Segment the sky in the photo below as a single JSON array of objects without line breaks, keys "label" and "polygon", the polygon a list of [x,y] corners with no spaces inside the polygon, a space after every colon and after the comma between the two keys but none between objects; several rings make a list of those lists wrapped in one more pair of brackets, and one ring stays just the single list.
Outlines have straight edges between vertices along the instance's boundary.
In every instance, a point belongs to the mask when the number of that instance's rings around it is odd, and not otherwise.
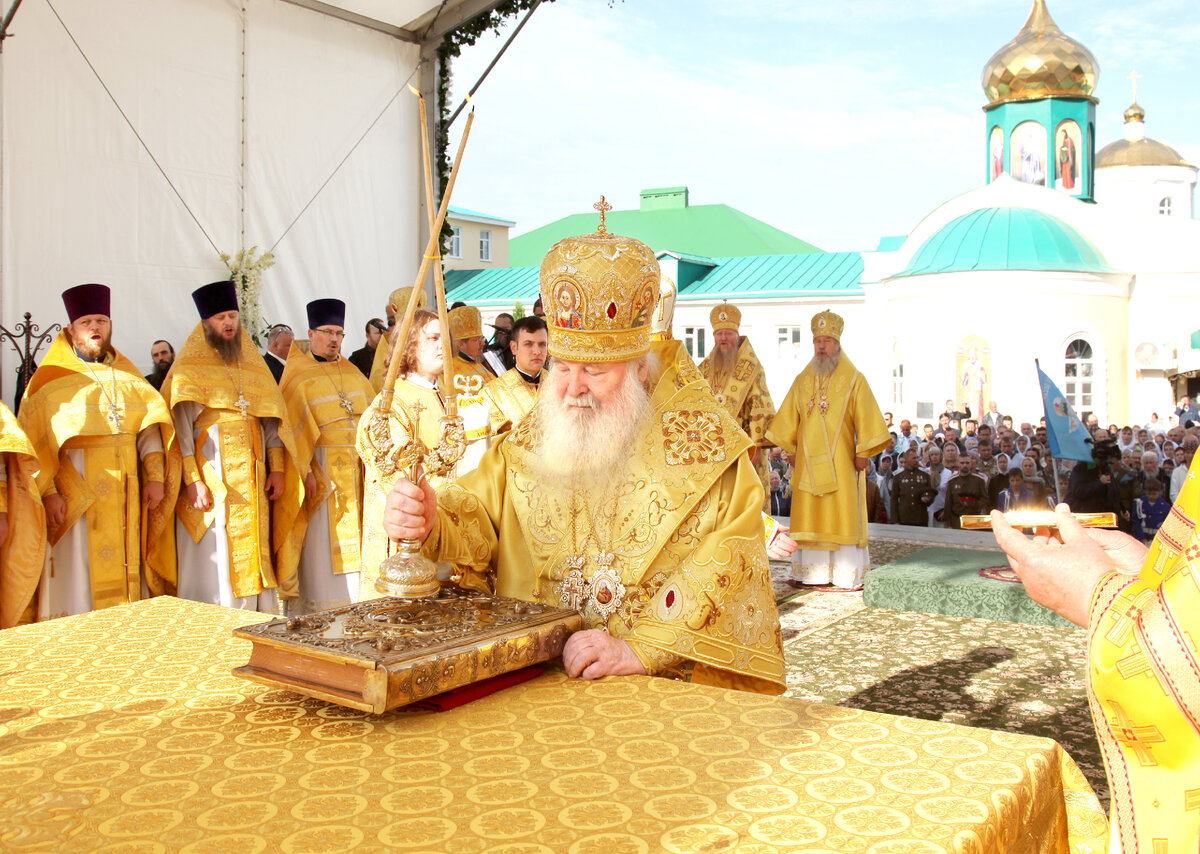
[{"label": "sky", "polygon": [[[512,237],[573,213],[587,212],[602,193],[617,210],[637,208],[641,189],[687,185],[691,204],[727,204],[828,251],[873,249],[881,236],[906,235],[938,205],[985,182],[983,65],[1016,34],[1029,14],[1031,0],[791,0],[557,0],[543,3],[475,95],[476,116],[453,197],[454,205],[517,221]],[[1049,0],[1048,7],[1060,29],[1086,46],[1098,61],[1097,149],[1121,137],[1124,111],[1131,101],[1130,71],[1138,71],[1138,100],[1146,112],[1146,132],[1200,166],[1200,3],[1193,0]],[[456,104],[499,50],[516,20],[498,36],[484,36],[453,63]],[[451,128],[451,152],[456,149],[463,118]]]}]

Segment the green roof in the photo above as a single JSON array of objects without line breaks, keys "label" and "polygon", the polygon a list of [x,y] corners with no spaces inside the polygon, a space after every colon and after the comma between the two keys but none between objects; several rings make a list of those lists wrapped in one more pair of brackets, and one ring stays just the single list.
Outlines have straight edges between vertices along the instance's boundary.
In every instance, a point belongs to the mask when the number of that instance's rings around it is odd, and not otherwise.
[{"label": "green roof", "polygon": [[861,284],[864,266],[861,254],[857,252],[834,252],[793,255],[776,255],[718,258],[714,269],[678,293],[681,299],[718,299],[734,296],[767,298],[828,295],[851,296],[864,294]]},{"label": "green roof", "polygon": [[468,209],[453,205],[448,206],[448,215],[455,215],[472,217],[493,220],[499,222],[514,222],[510,218],[497,216]]},{"label": "green roof", "polygon": [[461,300],[477,308],[500,307],[511,307],[518,301],[527,306],[530,313],[539,293],[539,267],[511,267],[480,270],[451,270],[445,272],[445,283],[448,302]]},{"label": "green roof", "polygon": [[1191,334],[1190,341],[1191,349],[1200,349],[1200,329]]},{"label": "green roof", "polygon": [[1114,272],[1094,245],[1063,220],[1040,211],[1026,208],[984,208],[961,216],[944,226],[922,244],[907,266],[897,277],[949,272],[994,270],[1059,271],[1105,273]]},{"label": "green roof", "polygon": [[[667,250],[709,257],[813,253],[821,250],[804,241],[726,205],[715,204],[665,209],[610,211],[605,219],[610,232],[639,239],[656,251]],[[538,266],[551,246],[566,237],[591,233],[597,229],[598,217],[594,212],[569,216],[510,239],[509,246],[510,263],[515,266]]]},{"label": "green roof", "polygon": [[[856,252],[839,252],[702,259],[711,265],[706,275],[681,288],[678,299],[771,298],[795,296],[856,296],[864,294],[861,283],[863,268],[862,255]],[[527,267],[448,271],[445,276],[448,299],[467,303],[480,308],[508,307],[517,302],[531,306],[538,296],[540,267]]]}]

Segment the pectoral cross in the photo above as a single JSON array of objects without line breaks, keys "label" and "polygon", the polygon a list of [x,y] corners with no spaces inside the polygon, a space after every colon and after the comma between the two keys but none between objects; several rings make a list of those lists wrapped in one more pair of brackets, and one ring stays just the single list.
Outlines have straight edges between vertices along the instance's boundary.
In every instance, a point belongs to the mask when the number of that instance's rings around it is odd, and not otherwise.
[{"label": "pectoral cross", "polygon": [[339,392],[340,406],[347,412],[348,416],[352,418],[355,413],[353,403],[345,392]]},{"label": "pectoral cross", "polygon": [[612,205],[606,202],[605,196],[602,195],[599,202],[594,204],[593,207],[600,212],[600,223],[598,229],[599,233],[606,233],[606,212],[612,210]]},{"label": "pectoral cross", "polygon": [[243,420],[247,420],[247,411],[250,405],[249,401],[245,399],[243,394],[240,389],[238,398],[233,405],[239,409]]},{"label": "pectoral cross", "polygon": [[411,407],[412,419],[412,432],[414,441],[419,438],[419,417],[420,413],[425,408],[419,401],[413,403]]},{"label": "pectoral cross", "polygon": [[565,561],[568,571],[558,585],[558,591],[563,607],[573,610],[581,610],[586,585],[582,571],[585,561],[581,556],[568,556]]},{"label": "pectoral cross", "polygon": [[107,407],[108,411],[106,417],[115,428],[119,428],[123,415],[122,411],[116,402],[110,401]]}]

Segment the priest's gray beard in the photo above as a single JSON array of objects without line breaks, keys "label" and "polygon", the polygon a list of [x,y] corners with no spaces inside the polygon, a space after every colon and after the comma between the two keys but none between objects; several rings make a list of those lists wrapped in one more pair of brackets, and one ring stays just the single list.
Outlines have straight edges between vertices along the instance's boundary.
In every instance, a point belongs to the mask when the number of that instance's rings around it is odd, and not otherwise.
[{"label": "priest's gray beard", "polygon": [[206,341],[217,353],[224,363],[232,364],[240,358],[242,334],[240,326],[232,339],[226,339],[206,323],[203,328]]},{"label": "priest's gray beard", "polygon": [[831,356],[819,355],[815,355],[810,362],[809,366],[817,378],[823,379],[832,374],[837,367],[840,361],[841,353],[840,348],[837,354]]},{"label": "priest's gray beard", "polygon": [[729,350],[718,346],[710,354],[713,381],[712,386],[715,392],[723,389],[737,362],[738,351],[736,348]]},{"label": "priest's gray beard", "polygon": [[589,393],[574,397],[559,394],[568,376],[552,370],[543,381],[535,412],[542,431],[539,453],[539,475],[553,486],[603,493],[622,482],[628,473],[632,444],[651,412],[650,395],[637,375],[637,362],[630,362],[622,385],[612,399],[603,406]]}]

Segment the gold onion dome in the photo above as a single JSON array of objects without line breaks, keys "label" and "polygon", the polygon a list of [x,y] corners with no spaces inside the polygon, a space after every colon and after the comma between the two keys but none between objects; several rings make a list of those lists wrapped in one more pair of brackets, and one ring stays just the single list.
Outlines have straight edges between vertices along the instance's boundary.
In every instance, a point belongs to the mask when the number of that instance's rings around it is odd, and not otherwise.
[{"label": "gold onion dome", "polygon": [[1145,136],[1145,110],[1135,101],[1124,113],[1125,123],[1124,138],[1106,145],[1096,154],[1096,169],[1123,166],[1182,166],[1195,168],[1170,146]]},{"label": "gold onion dome", "polygon": [[982,84],[989,101],[988,109],[1005,103],[1035,100],[1053,97],[1082,98],[1093,102],[1097,100],[1093,95],[1098,76],[1098,64],[1088,49],[1062,32],[1053,21],[1043,0],[1035,0],[1028,19],[1016,37],[994,54],[983,69]]}]

